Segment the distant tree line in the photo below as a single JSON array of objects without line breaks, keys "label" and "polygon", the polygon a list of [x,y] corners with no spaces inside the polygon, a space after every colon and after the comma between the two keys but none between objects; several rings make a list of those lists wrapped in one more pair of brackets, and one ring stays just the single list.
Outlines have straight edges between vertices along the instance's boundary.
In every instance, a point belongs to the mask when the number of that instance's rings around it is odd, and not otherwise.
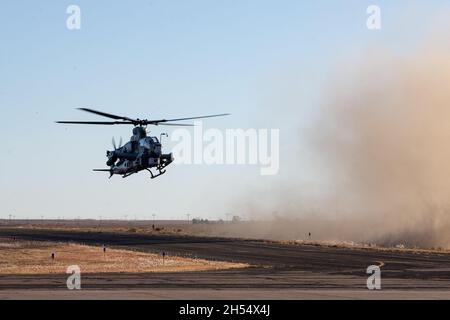
[{"label": "distant tree line", "polygon": [[209,220],[208,219],[194,218],[192,221],[193,224],[208,224],[209,222]]},{"label": "distant tree line", "polygon": [[[193,218],[195,219],[192,219],[192,224],[208,224],[211,222],[207,219],[197,218]],[[240,222],[243,220],[238,216],[233,216],[231,222],[236,223]],[[220,223],[224,223],[225,222],[221,219],[218,221],[216,222]]]}]

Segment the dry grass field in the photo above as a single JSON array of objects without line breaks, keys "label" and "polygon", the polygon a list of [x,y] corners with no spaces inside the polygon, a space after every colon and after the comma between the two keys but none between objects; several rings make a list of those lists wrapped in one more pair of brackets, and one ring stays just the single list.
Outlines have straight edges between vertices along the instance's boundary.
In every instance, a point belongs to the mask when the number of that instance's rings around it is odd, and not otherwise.
[{"label": "dry grass field", "polygon": [[[82,245],[16,241],[9,239],[0,239],[0,275],[58,274],[66,273],[67,267],[73,265],[78,265],[83,273],[119,273],[123,272],[132,273],[201,271],[238,268],[246,268],[248,264],[220,262],[170,256],[165,256],[164,261],[161,255],[124,250],[108,249],[104,253],[102,247],[86,246]],[[55,260],[51,258],[52,253],[55,253]]]}]

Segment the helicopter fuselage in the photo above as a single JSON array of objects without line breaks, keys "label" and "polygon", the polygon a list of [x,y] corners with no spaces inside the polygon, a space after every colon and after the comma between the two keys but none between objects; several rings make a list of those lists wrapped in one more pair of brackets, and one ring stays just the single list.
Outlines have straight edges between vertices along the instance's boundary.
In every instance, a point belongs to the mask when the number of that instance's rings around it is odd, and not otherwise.
[{"label": "helicopter fuselage", "polygon": [[[111,176],[115,174],[125,177],[143,170],[148,170],[151,174],[153,178],[166,172],[162,170],[174,160],[172,154],[162,154],[160,141],[155,137],[146,136],[145,128],[139,127],[133,128],[133,135],[128,143],[112,151],[107,151],[108,160],[106,164],[110,167],[109,171]],[[158,172],[156,175],[150,170],[155,167]]]}]

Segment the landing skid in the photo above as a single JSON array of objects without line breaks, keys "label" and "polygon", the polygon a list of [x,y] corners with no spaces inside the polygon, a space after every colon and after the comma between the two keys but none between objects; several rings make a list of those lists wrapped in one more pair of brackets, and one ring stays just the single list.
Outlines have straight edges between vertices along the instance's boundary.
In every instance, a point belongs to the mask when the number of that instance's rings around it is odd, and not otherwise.
[{"label": "landing skid", "polygon": [[154,179],[166,173],[166,170],[164,168],[168,166],[172,161],[168,162],[163,162],[159,164],[156,168],[156,170],[159,172],[156,174],[154,174],[149,167],[145,169],[151,174],[151,179]]},{"label": "landing skid", "polygon": [[[126,178],[145,169],[146,170],[150,173],[151,177],[151,179],[154,179],[166,173],[166,171],[164,168],[168,166],[171,162],[164,162],[153,168],[156,168],[157,173],[155,173],[149,168],[144,168],[140,167],[136,168],[132,171],[126,173],[122,175],[122,178]],[[110,168],[112,169],[94,169],[94,171],[101,172],[109,172],[110,174],[110,180],[114,173],[114,169]],[[121,174],[117,173],[117,175],[121,175]]]},{"label": "landing skid", "polygon": [[[144,169],[147,170],[151,175],[151,179],[154,179],[166,173],[166,172],[167,171],[162,169],[166,166],[158,166],[157,169],[158,173],[156,173],[156,174],[151,171],[152,170],[148,168]],[[127,173],[122,176],[124,178],[126,178],[140,171],[141,170],[138,170],[134,171]]]},{"label": "landing skid", "polygon": [[151,170],[147,168],[146,170],[151,174],[151,179],[154,179],[162,175],[167,171],[165,170],[158,169],[158,173],[156,174],[154,174]]}]

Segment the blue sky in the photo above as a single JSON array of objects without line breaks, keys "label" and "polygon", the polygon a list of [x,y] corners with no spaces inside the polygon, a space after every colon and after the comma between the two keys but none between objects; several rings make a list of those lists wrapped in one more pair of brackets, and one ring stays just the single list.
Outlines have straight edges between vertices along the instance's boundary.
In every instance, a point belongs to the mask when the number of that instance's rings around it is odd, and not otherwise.
[{"label": "blue sky", "polygon": [[[131,128],[67,127],[54,124],[54,120],[96,119],[73,109],[83,106],[135,117],[152,118],[185,116],[226,112],[232,113],[232,117],[208,120],[204,126],[223,128],[281,128],[282,152],[289,152],[299,140],[292,138],[298,125],[307,125],[330,71],[340,58],[374,46],[386,46],[397,51],[408,50],[420,41],[435,18],[449,9],[448,1],[360,1],[286,1],[253,0],[237,1],[134,1],[129,2],[93,1],[1,1],[0,8],[0,103],[3,122],[0,128],[3,150],[0,164],[1,218],[12,214],[18,217],[99,217],[119,218],[125,216],[149,219],[154,212],[160,218],[184,218],[186,213],[207,218],[224,218],[227,211],[246,216],[236,203],[249,190],[271,193],[279,181],[288,179],[297,162],[307,166],[298,155],[292,154],[275,177],[261,177],[257,167],[175,166],[159,180],[150,181],[144,173],[125,180],[119,178],[108,180],[104,175],[91,173],[91,169],[105,166],[105,150],[110,149],[111,136],[129,138]],[[366,8],[373,3],[382,8],[382,31],[369,31],[366,27]],[[71,3],[81,7],[81,30],[69,31],[66,27],[66,9]],[[284,90],[298,85],[299,108],[286,109],[282,106]]]}]

